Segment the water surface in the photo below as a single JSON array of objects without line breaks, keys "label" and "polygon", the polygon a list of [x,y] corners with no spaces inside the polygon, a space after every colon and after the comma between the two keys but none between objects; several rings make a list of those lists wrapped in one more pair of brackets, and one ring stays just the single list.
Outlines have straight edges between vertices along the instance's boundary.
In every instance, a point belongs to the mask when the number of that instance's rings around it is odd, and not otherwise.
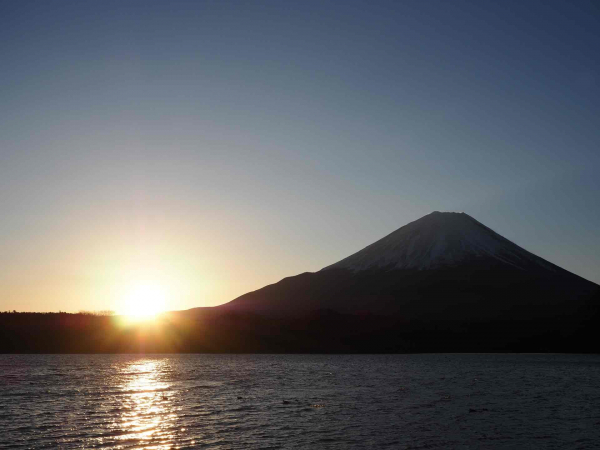
[{"label": "water surface", "polygon": [[600,443],[600,356],[569,355],[101,355],[0,355],[0,448],[221,448],[225,449],[274,448],[597,448]]}]

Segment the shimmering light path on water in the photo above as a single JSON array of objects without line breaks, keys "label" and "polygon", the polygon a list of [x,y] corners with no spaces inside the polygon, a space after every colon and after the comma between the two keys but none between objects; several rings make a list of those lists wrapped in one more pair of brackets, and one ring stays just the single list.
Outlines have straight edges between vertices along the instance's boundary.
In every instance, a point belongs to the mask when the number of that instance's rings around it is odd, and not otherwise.
[{"label": "shimmering light path on water", "polygon": [[206,447],[217,448],[509,448],[594,448],[600,440],[600,356],[556,355],[107,355],[0,355],[0,448],[144,448],[165,449]]}]

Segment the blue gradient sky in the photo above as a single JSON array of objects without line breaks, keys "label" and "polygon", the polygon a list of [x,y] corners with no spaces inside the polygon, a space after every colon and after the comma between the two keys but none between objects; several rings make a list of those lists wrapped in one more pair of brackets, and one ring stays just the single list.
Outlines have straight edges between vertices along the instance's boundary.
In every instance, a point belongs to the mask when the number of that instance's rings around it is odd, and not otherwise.
[{"label": "blue gradient sky", "polygon": [[39,310],[119,309],[125,287],[136,280],[156,278],[169,294],[169,309],[219,304],[290,275],[319,269],[354,252],[395,229],[434,210],[466,212],[517,244],[587,279],[600,283],[600,8],[597,2],[422,1],[408,2],[236,2],[126,1],[102,2],[0,1],[0,209],[0,309]]}]

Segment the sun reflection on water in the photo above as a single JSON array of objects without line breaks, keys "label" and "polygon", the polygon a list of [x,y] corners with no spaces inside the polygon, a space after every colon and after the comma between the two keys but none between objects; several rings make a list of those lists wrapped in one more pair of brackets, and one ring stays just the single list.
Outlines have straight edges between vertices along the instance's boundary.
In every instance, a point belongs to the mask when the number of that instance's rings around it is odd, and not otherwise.
[{"label": "sun reflection on water", "polygon": [[146,359],[126,365],[119,374],[122,379],[122,405],[120,421],[117,426],[121,428],[122,433],[118,438],[123,441],[137,441],[137,444],[145,448],[162,449],[169,449],[173,447],[177,423],[176,409],[170,396],[169,384],[161,380],[161,376],[164,372],[166,361]]}]

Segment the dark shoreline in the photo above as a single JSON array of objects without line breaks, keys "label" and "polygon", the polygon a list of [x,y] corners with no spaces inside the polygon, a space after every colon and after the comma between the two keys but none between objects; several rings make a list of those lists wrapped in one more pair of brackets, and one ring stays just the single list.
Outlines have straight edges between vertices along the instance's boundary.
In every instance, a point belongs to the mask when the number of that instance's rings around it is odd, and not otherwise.
[{"label": "dark shoreline", "polygon": [[435,353],[540,353],[599,354],[600,317],[596,311],[588,311],[576,316],[539,321],[525,320],[479,321],[404,321],[399,317],[339,314],[331,311],[322,311],[296,318],[276,318],[250,314],[210,312],[206,311],[199,314],[167,313],[150,322],[128,323],[118,316],[97,316],[86,314],[52,313],[0,313],[0,353],[11,354],[137,354],[199,353],[252,354],[396,354]]}]

